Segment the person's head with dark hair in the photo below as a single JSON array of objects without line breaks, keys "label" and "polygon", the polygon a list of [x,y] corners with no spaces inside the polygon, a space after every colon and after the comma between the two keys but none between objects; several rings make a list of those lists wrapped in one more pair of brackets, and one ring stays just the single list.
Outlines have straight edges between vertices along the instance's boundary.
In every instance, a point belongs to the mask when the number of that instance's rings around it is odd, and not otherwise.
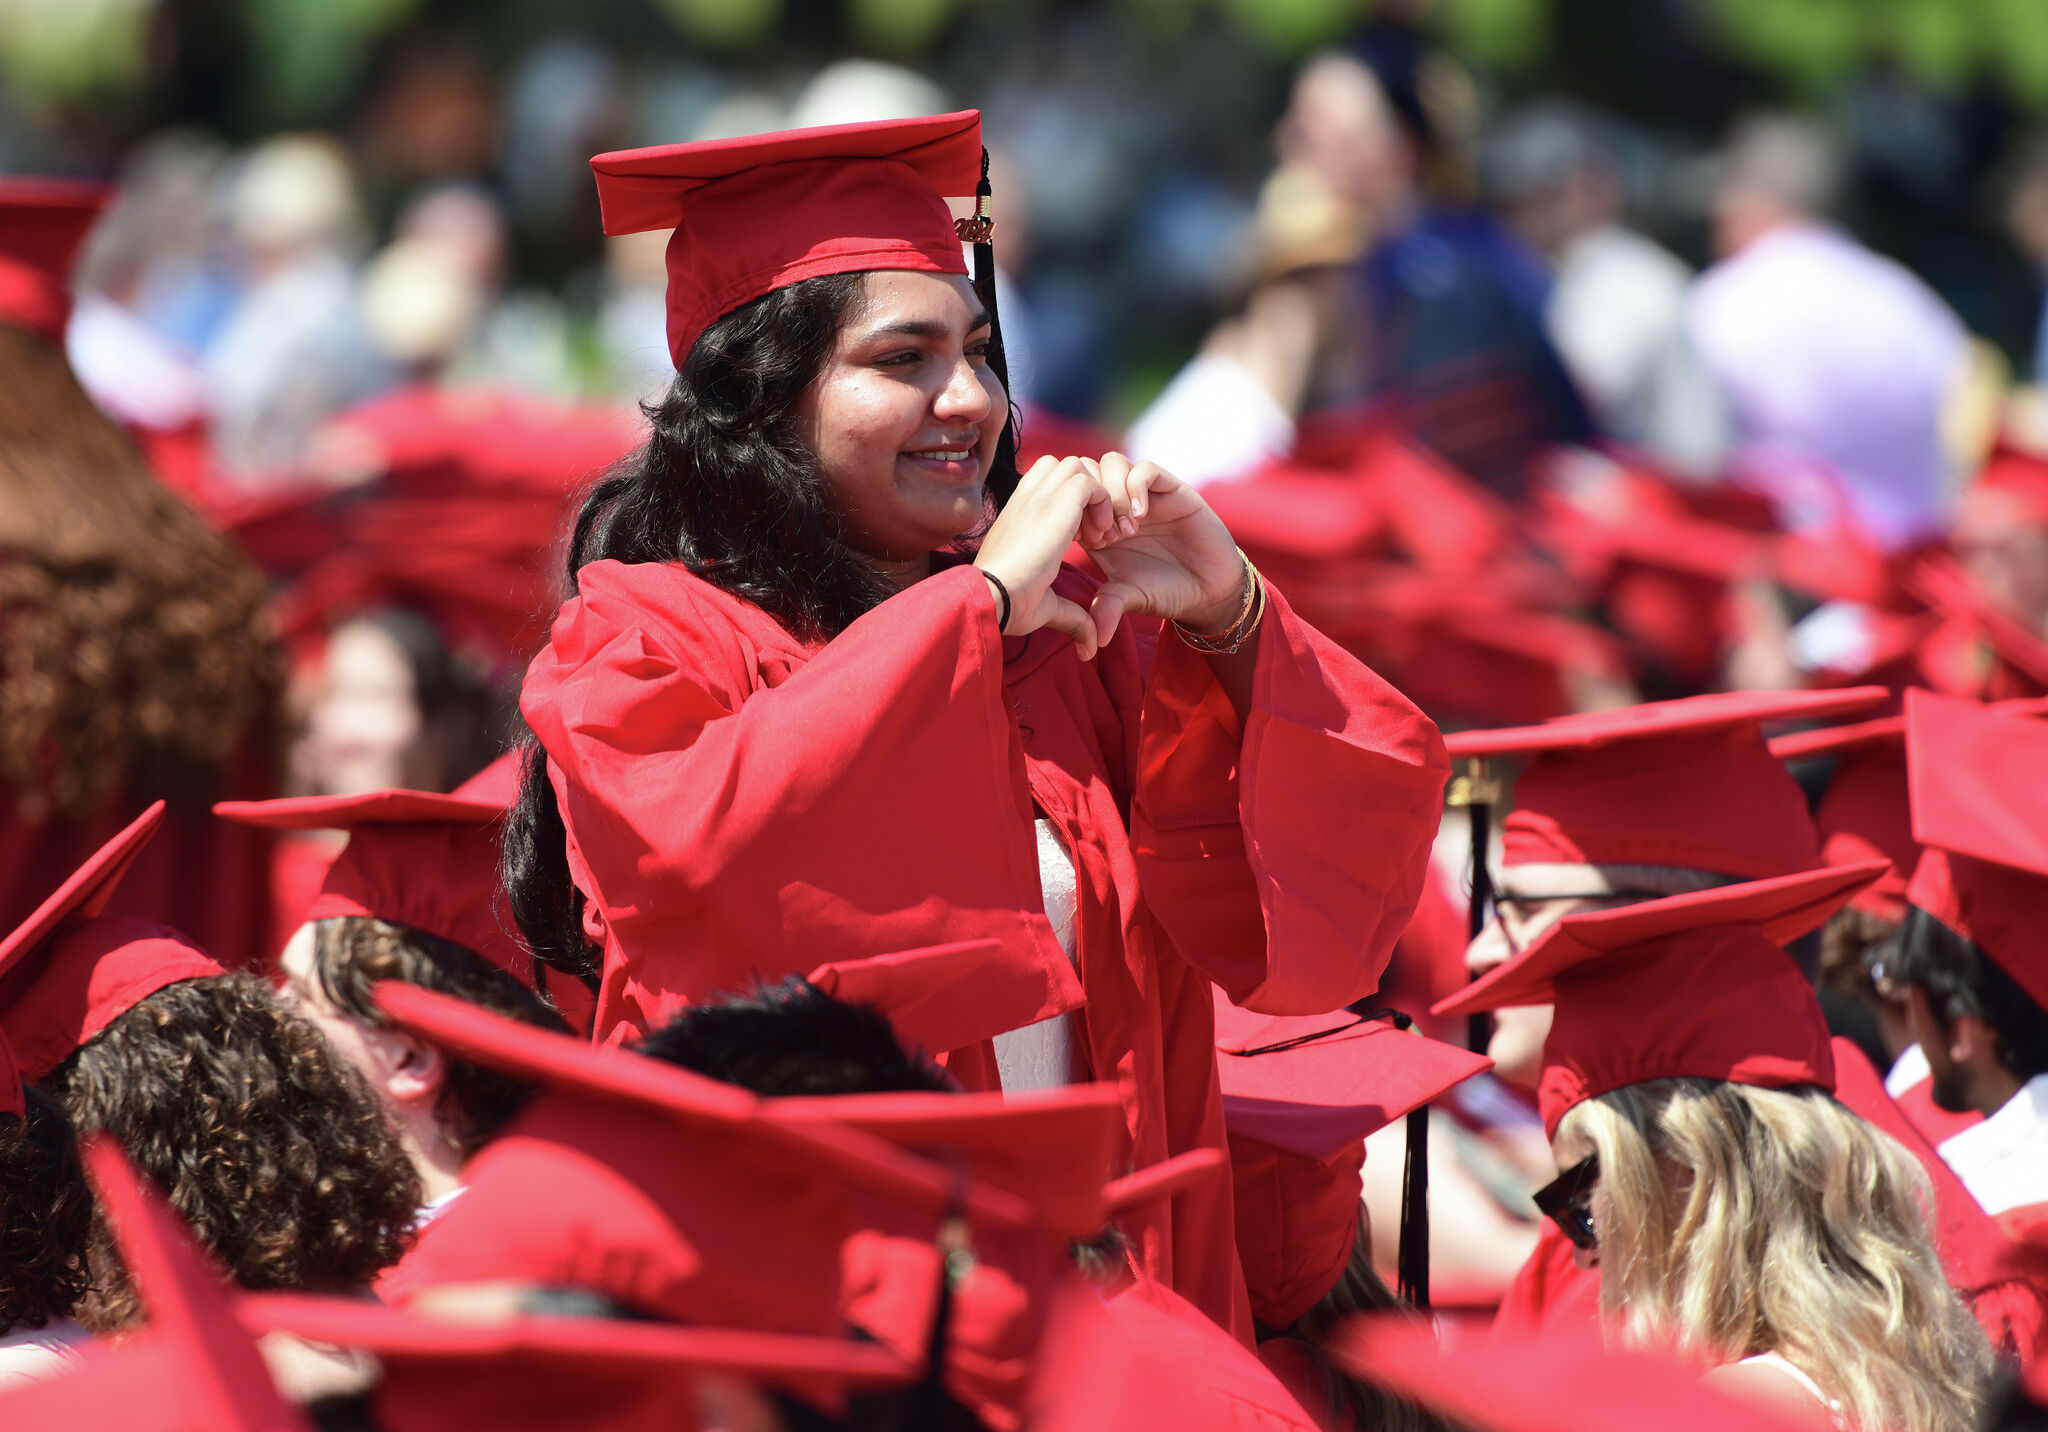
[{"label": "person's head with dark hair", "polygon": [[1974,942],[1962,935],[1927,910],[1910,906],[1894,951],[1880,968],[1886,986],[1904,996],[1910,1028],[1929,1060],[1934,1101],[1950,1112],[1994,1112],[2035,1075],[2048,1073],[2048,1012]]},{"label": "person's head with dark hair", "polygon": [[[104,1130],[115,1138],[244,1287],[360,1291],[399,1257],[420,1203],[420,1183],[375,1095],[312,1024],[288,1010],[268,984],[251,974],[225,974],[167,983],[114,1018],[40,1080],[82,1132]],[[94,1289],[80,1308],[80,1320],[97,1332],[132,1326],[141,1312],[104,1224],[96,1221],[90,1246]]]},{"label": "person's head with dark hair", "polygon": [[528,988],[470,948],[415,927],[368,916],[338,916],[311,921],[296,933],[280,957],[281,991],[290,1004],[319,1028],[377,1092],[392,1117],[430,1200],[444,1196],[460,1183],[460,1167],[522,1109],[534,1093],[533,1085],[459,1058],[393,1027],[374,1001],[375,985],[391,978],[470,1001],[511,1018],[558,1031],[568,1026]]},{"label": "person's head with dark hair", "polygon": [[453,652],[431,620],[413,611],[389,609],[346,618],[329,634],[319,684],[306,715],[305,733],[292,757],[298,779],[320,794],[347,794],[388,787],[443,791],[470,777],[488,758],[489,694],[484,681]]},{"label": "person's head with dark hair", "polygon": [[941,1068],[904,1050],[886,1017],[874,1008],[838,1001],[802,977],[795,976],[689,1007],[641,1041],[641,1053],[766,1096],[809,1096],[921,1091],[956,1092],[958,1087]]},{"label": "person's head with dark hair", "polygon": [[19,1329],[40,1329],[71,1314],[92,1284],[86,1251],[93,1220],[93,1201],[80,1164],[71,1122],[50,1098],[32,1086],[26,1086],[23,1114],[0,1114],[0,1338]]},{"label": "person's head with dark hair", "polygon": [[[1017,486],[1018,475],[1007,433],[1008,394],[991,365],[990,304],[969,280],[948,274],[887,272],[826,274],[777,288],[712,322],[698,335],[665,399],[650,409],[649,443],[596,485],[583,502],[571,537],[568,580],[591,561],[670,562],[760,607],[805,640],[827,640],[894,591],[889,569],[916,566],[981,526]],[[541,962],[589,978],[595,975],[564,853],[565,832],[541,761],[530,757],[503,844],[503,877],[518,924]],[[983,480],[964,483],[946,472],[977,465]]]}]

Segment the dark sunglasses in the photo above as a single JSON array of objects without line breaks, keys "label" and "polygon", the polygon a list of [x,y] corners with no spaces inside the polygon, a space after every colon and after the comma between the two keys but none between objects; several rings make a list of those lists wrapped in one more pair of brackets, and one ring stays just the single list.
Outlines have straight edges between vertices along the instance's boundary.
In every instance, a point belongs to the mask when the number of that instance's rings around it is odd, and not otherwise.
[{"label": "dark sunglasses", "polygon": [[1596,1249],[1598,1244],[1591,1211],[1591,1197],[1600,1175],[1597,1155],[1590,1155],[1533,1195],[1533,1200],[1540,1212],[1553,1221],[1576,1248],[1589,1251]]}]

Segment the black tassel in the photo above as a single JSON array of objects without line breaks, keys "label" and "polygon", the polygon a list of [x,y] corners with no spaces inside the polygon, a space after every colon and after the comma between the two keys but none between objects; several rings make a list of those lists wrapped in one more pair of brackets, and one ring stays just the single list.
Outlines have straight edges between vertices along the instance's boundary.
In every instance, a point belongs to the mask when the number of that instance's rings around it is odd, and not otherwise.
[{"label": "black tassel", "polygon": [[976,1263],[969,1224],[965,1212],[965,1193],[970,1177],[963,1167],[956,1167],[953,1205],[940,1224],[935,1242],[939,1256],[939,1277],[932,1324],[927,1341],[925,1371],[918,1383],[905,1392],[899,1426],[905,1429],[942,1427],[951,1421],[952,1398],[943,1385],[955,1289],[971,1275]]},{"label": "black tassel", "polygon": [[[1468,806],[1472,848],[1471,893],[1468,915],[1468,941],[1477,937],[1485,927],[1493,897],[1489,862],[1491,802],[1475,799]],[[1483,1054],[1490,1043],[1492,1021],[1489,1014],[1482,1012],[1468,1015],[1467,1048]]]},{"label": "black tassel", "polygon": [[[972,243],[974,275],[972,279],[989,315],[990,329],[989,366],[1009,394],[1011,390],[998,310],[995,265],[993,256],[991,204],[990,157],[986,147],[982,148],[981,175],[976,191],[976,210],[973,220],[957,222],[956,229]],[[993,474],[1009,474],[1016,470],[1017,434],[1016,405],[1012,394],[1011,409],[992,464]]]},{"label": "black tassel", "polygon": [[1402,1204],[1397,1257],[1397,1281],[1399,1293],[1416,1309],[1426,1311],[1430,1309],[1428,1174],[1428,1133],[1429,1107],[1425,1104],[1407,1114]]}]

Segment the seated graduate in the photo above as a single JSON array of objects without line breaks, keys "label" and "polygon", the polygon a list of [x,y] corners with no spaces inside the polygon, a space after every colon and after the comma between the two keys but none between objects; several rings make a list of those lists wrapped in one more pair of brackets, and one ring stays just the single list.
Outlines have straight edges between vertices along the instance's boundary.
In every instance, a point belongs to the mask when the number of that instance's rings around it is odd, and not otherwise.
[{"label": "seated graduate", "polygon": [[[506,838],[507,889],[535,955],[597,982],[597,1038],[644,1032],[705,994],[851,955],[990,935],[1001,942],[978,977],[994,991],[1031,990],[1038,1022],[997,1042],[943,1053],[966,1088],[1013,1091],[1117,1076],[1135,1166],[1224,1143],[1210,1024],[1212,983],[1249,1008],[1324,1011],[1371,992],[1418,898],[1445,771],[1437,732],[1409,701],[1311,627],[1246,563],[1215,511],[1171,474],[1114,455],[1044,459],[1017,475],[992,294],[970,282],[947,197],[975,193],[981,169],[980,115],[965,113],[607,154],[593,161],[609,233],[671,228],[667,306],[676,378],[645,449],[592,491],[573,532],[569,600],[522,688],[522,711],[538,740]],[[1220,1186],[1141,1211],[1138,1244],[1151,1272],[1249,1341],[1250,1320]],[[1078,540],[1101,576],[1064,564]]]},{"label": "seated graduate", "polygon": [[[166,925],[96,913],[164,816],[159,802],[106,845],[0,945],[0,1023],[25,1075],[49,1094],[81,1131],[110,1133],[164,1190],[238,1282],[247,1287],[361,1291],[399,1256],[420,1200],[419,1183],[373,1093],[313,1025],[291,1012],[262,978],[224,971],[216,960]],[[92,1290],[77,1310],[79,1321],[95,1332],[119,1331],[137,1321],[139,1306],[102,1221],[91,1237]]]},{"label": "seated graduate", "polygon": [[[390,978],[446,993],[545,1028],[569,1028],[538,991],[532,955],[498,920],[497,830],[517,779],[512,758],[506,756],[450,794],[396,788],[355,794],[219,804],[215,811],[228,820],[271,829],[349,831],[347,843],[329,865],[303,924],[290,936],[278,960],[279,990],[292,1007],[318,1026],[379,1094],[421,1181],[425,1196],[417,1230],[425,1230],[462,1190],[462,1168],[525,1104],[534,1087],[394,1029],[372,997],[376,983]],[[581,985],[562,976],[567,992],[588,997]]]},{"label": "seated graduate", "polygon": [[1941,1154],[1979,1203],[2015,1236],[2031,1244],[2048,1244],[2048,1030],[2048,942],[2041,915],[2048,897],[2048,825],[2039,804],[2040,779],[2048,770],[2048,722],[1914,690],[1907,700],[1907,758],[1914,831],[1925,846],[1907,892],[1909,907],[1896,958],[1885,962],[1886,981],[1904,996],[1910,1028],[1929,1065],[1932,1099],[1942,1110],[1983,1114],[1983,1121],[1950,1134],[1938,1145]]},{"label": "seated graduate", "polygon": [[1436,1008],[1448,1015],[1547,998],[1555,1008],[1539,1085],[1539,1103],[1563,1176],[1536,1197],[1585,1262],[1599,1266],[1602,1319],[1630,1345],[1665,1346],[1715,1365],[1706,1382],[1765,1406],[1794,1425],[1871,1432],[1906,1426],[1952,1432],[1971,1428],[1993,1364],[1985,1334],[1945,1280],[1928,1221],[1933,1195],[1912,1154],[1835,1101],[1831,1039],[1809,982],[1779,945],[1819,925],[1886,867],[1877,861],[1745,883],[1613,910],[1571,913],[1517,956]]}]

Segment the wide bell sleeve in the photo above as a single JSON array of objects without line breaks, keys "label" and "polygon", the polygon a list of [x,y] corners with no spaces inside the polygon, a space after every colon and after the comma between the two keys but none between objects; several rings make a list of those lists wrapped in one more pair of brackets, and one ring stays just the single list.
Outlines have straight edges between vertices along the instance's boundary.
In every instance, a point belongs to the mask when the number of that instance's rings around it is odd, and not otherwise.
[{"label": "wide bell sleeve", "polygon": [[1204,657],[1165,631],[1146,677],[1139,733],[1139,772],[1130,824],[1148,905],[1181,952],[1241,1007],[1271,1014],[1320,1014],[1372,993],[1420,896],[1449,766],[1436,726],[1384,680],[1293,613],[1281,593],[1269,587],[1248,713],[1242,723]]},{"label": "wide bell sleeve", "polygon": [[1000,947],[976,978],[987,1002],[1013,1010],[1020,1025],[1078,1006],[1081,990],[1043,915],[1021,745],[1003,693],[1001,652],[987,586],[970,567],[941,573],[886,601],[806,658],[764,659],[721,595],[677,568],[605,563],[587,566],[524,685],[521,710],[546,751],[570,840],[571,864],[607,940],[598,1036],[626,1023],[645,1029],[695,998],[832,961],[951,941],[993,936]]}]

